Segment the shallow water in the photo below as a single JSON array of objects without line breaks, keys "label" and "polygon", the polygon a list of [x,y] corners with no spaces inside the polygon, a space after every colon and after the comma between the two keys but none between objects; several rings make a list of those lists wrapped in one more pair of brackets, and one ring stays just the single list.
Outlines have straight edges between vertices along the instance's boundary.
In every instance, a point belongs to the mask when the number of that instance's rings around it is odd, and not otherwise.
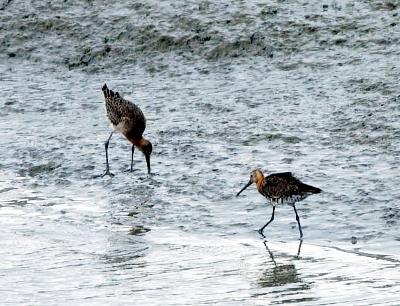
[{"label": "shallow water", "polygon": [[[71,304],[205,305],[278,304],[398,305],[400,301],[399,193],[400,127],[397,6],[393,1],[356,3],[344,1],[310,4],[274,2],[267,6],[255,1],[183,3],[114,4],[108,11],[102,1],[89,1],[81,6],[74,2],[54,2],[52,8],[36,3],[26,7],[26,15],[14,18],[22,2],[12,0],[1,13],[0,56],[0,223],[0,280],[1,304]],[[104,82],[141,107],[148,120],[145,134],[153,143],[152,176],[147,176],[144,158],[139,152],[135,154],[134,173],[124,173],[130,162],[130,145],[119,135],[113,136],[110,147],[110,163],[114,178],[95,178],[105,170],[104,144],[109,132],[101,89]],[[261,166],[266,172],[293,171],[303,182],[323,188],[324,192],[308,198],[297,205],[305,237],[298,256],[298,230],[292,209],[287,206],[278,207],[275,220],[267,229],[267,249],[257,231],[270,217],[271,209],[252,186],[236,199],[235,194],[248,180],[250,170]],[[112,51],[100,52],[108,43]]]}]

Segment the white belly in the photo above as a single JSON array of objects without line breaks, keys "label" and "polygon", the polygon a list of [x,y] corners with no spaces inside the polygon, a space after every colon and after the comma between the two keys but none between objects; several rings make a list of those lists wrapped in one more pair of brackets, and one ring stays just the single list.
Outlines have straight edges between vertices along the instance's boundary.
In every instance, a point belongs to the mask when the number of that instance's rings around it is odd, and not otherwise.
[{"label": "white belly", "polygon": [[293,206],[295,203],[304,199],[310,195],[308,194],[304,194],[302,195],[296,195],[291,197],[285,198],[269,198],[270,203],[274,206],[275,206],[278,204],[285,204]]},{"label": "white belly", "polygon": [[122,133],[124,129],[124,125],[122,121],[117,125],[111,124],[111,126],[114,132],[118,133]]}]

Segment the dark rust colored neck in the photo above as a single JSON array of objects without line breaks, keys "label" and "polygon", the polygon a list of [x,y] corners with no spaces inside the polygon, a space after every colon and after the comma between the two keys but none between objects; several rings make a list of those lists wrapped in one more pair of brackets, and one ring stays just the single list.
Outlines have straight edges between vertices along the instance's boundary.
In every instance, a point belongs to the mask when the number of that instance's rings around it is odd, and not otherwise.
[{"label": "dark rust colored neck", "polygon": [[254,180],[258,191],[261,191],[263,188],[265,184],[265,178],[262,172],[258,170],[258,171],[255,172],[255,175]]},{"label": "dark rust colored neck", "polygon": [[256,184],[257,189],[260,193],[262,191],[265,184],[265,181],[264,176],[263,178],[257,181]]},{"label": "dark rust colored neck", "polygon": [[141,137],[142,138],[137,138],[129,139],[129,141],[133,143],[138,149],[142,151],[142,149],[148,142],[145,138]]}]

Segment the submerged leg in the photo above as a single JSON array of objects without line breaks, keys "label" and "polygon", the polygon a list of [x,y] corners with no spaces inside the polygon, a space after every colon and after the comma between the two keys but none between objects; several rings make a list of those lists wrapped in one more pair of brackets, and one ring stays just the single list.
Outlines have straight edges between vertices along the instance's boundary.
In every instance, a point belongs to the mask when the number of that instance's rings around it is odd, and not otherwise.
[{"label": "submerged leg", "polygon": [[125,172],[133,172],[133,160],[134,152],[135,148],[133,144],[132,146],[131,155],[131,164],[130,168],[124,171]]},{"label": "submerged leg", "polygon": [[113,176],[115,175],[111,173],[109,169],[108,152],[108,150],[109,142],[113,134],[113,131],[112,131],[109,137],[105,143],[106,160],[106,169],[102,176],[103,178],[106,175],[108,175],[112,177]]},{"label": "submerged leg", "polygon": [[133,144],[132,146],[131,159],[131,163],[130,172],[133,172],[133,162],[134,150],[135,148]]},{"label": "submerged leg", "polygon": [[299,257],[301,250],[301,248],[303,241],[301,238],[299,241],[299,243],[297,255],[297,257]]},{"label": "submerged leg", "polygon": [[277,264],[274,258],[273,254],[269,248],[267,244],[267,241],[265,240],[264,239],[263,243],[271,258],[271,259],[273,262],[276,268]]},{"label": "submerged leg", "polygon": [[274,220],[275,206],[273,206],[272,216],[271,217],[269,221],[260,229],[259,230],[258,232],[262,235],[263,235],[263,232],[266,227]]},{"label": "submerged leg", "polygon": [[294,210],[296,215],[296,219],[298,224],[300,235],[300,240],[302,240],[303,234],[300,222],[300,219],[297,212],[295,205],[293,205]]}]

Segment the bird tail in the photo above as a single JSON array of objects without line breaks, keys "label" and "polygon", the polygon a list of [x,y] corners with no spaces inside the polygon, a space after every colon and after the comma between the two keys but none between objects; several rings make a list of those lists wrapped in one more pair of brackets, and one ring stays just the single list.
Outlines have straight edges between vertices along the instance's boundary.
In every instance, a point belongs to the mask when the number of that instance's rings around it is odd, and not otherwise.
[{"label": "bird tail", "polygon": [[112,95],[111,93],[113,92],[109,90],[106,83],[105,83],[102,88],[103,93],[105,98],[107,98]]},{"label": "bird tail", "polygon": [[322,191],[322,190],[316,187],[302,183],[301,183],[300,187],[299,185],[301,191],[303,192],[310,193],[314,193],[312,194],[319,193]]},{"label": "bird tail", "polygon": [[110,98],[116,97],[120,97],[119,93],[118,92],[114,93],[112,90],[108,89],[107,84],[105,83],[102,88],[103,93],[105,98],[107,98],[112,97]]}]

